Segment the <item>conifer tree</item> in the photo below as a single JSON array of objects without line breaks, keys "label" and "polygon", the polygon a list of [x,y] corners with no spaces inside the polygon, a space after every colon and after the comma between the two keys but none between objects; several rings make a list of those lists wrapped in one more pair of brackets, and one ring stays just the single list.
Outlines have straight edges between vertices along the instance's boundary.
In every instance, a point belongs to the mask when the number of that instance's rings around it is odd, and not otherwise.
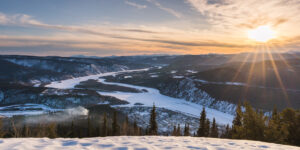
[{"label": "conifer tree", "polygon": [[232,129],[232,138],[236,139],[240,139],[243,138],[243,127],[242,125],[243,113],[242,111],[240,102],[239,102],[236,108],[236,112],[235,117],[232,123],[233,124]]},{"label": "conifer tree", "polygon": [[88,123],[88,137],[92,137],[93,135],[93,127],[92,127],[90,115],[88,115],[88,121],[87,119]]},{"label": "conifer tree", "polygon": [[255,130],[254,132],[255,124],[255,114],[254,116],[255,112],[254,111],[248,102],[245,102],[244,104],[245,108],[245,112],[243,116],[243,131],[242,131],[245,135],[243,136],[247,139],[250,139],[254,140],[254,134]]},{"label": "conifer tree", "polygon": [[189,125],[190,124],[185,124],[184,131],[184,136],[190,136]]},{"label": "conifer tree", "polygon": [[201,137],[205,136],[206,124],[206,115],[205,108],[204,106],[200,116],[200,120],[199,127],[197,132],[197,136]]},{"label": "conifer tree", "polygon": [[139,131],[137,130],[139,130],[136,120],[134,120],[133,127],[133,135],[137,136],[138,134],[139,136]]},{"label": "conifer tree", "polygon": [[101,133],[103,137],[107,136],[108,135],[107,122],[107,116],[106,111],[103,116],[103,120],[102,129]]},{"label": "conifer tree", "polygon": [[266,127],[266,123],[265,125],[266,119],[266,117],[265,117],[263,112],[261,110],[257,110],[255,117],[256,117],[255,120],[255,140],[264,140],[264,134]]},{"label": "conifer tree", "polygon": [[213,137],[218,137],[218,129],[215,118],[213,118],[212,127],[211,128],[211,132],[210,136]]},{"label": "conifer tree", "polygon": [[122,135],[128,135],[129,133],[129,123],[128,116],[126,116],[125,121],[124,123],[123,121],[122,130]]},{"label": "conifer tree", "polygon": [[150,124],[149,129],[149,131],[148,131],[150,135],[157,135],[158,125],[157,127],[156,116],[156,108],[154,104],[153,103],[153,107],[151,111],[151,117],[150,115],[149,126]]},{"label": "conifer tree", "polygon": [[210,132],[210,120],[208,119],[206,119],[205,124],[205,130],[204,134],[205,132],[204,136],[207,137],[209,136]]},{"label": "conifer tree", "polygon": [[269,121],[264,134],[265,134],[265,141],[272,142],[282,143],[285,136],[282,133],[282,129],[281,125],[280,116],[277,111],[277,109],[275,106],[272,112],[272,115]]},{"label": "conifer tree", "polygon": [[74,138],[75,136],[75,131],[76,133],[74,125],[74,121],[72,119],[71,126],[71,138]]},{"label": "conifer tree", "polygon": [[0,137],[1,139],[4,135],[5,134],[2,128],[3,128],[3,123],[1,117],[0,120]]},{"label": "conifer tree", "polygon": [[260,140],[264,139],[265,120],[265,118],[262,112],[260,110],[260,113],[257,109],[256,113],[247,101],[244,105],[245,107],[245,112],[243,116],[243,131],[242,131],[244,135],[243,136],[244,138],[254,140]]},{"label": "conifer tree", "polygon": [[11,121],[11,125],[13,132],[13,137],[17,138],[18,137],[20,136],[20,133],[18,129],[15,125],[13,118]]},{"label": "conifer tree", "polygon": [[298,113],[294,110],[290,108],[287,108],[283,110],[281,114],[282,116],[282,120],[284,124],[286,132],[287,132],[287,136],[285,140],[285,142],[291,144],[296,145],[300,145],[299,138],[300,140],[300,127],[300,122],[299,111]]},{"label": "conifer tree", "polygon": [[23,126],[22,132],[22,136],[25,137],[29,137],[29,129],[27,125],[25,123]]},{"label": "conifer tree", "polygon": [[57,137],[57,133],[56,124],[55,123],[51,123],[48,127],[48,137],[51,138],[56,138]]},{"label": "conifer tree", "polygon": [[177,130],[176,125],[174,125],[172,133],[172,136],[177,136]]},{"label": "conifer tree", "polygon": [[116,136],[120,135],[120,127],[117,121],[117,113],[115,110],[113,116],[112,128],[112,132],[113,136]]},{"label": "conifer tree", "polygon": [[138,134],[136,134],[140,136],[143,135],[143,131],[141,127],[138,127]]},{"label": "conifer tree", "polygon": [[176,132],[176,136],[181,136],[181,133],[180,124],[178,124]]},{"label": "conifer tree", "polygon": [[221,136],[221,138],[231,138],[232,137],[231,134],[231,130],[229,126],[229,124],[227,124],[225,128],[225,130]]}]

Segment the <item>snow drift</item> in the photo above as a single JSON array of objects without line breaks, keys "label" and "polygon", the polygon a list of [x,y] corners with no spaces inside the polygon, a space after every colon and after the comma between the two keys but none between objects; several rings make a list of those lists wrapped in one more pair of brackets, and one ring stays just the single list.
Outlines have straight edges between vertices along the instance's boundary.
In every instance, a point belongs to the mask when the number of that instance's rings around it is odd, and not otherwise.
[{"label": "snow drift", "polygon": [[186,150],[184,149],[193,150],[238,150],[242,149],[247,150],[299,150],[300,148],[292,146],[269,143],[255,141],[243,140],[237,140],[221,139],[209,138],[187,137],[173,137],[151,136],[140,136],[135,137],[119,136],[120,137],[87,138],[77,139],[79,138],[71,139],[64,139],[60,138],[56,139],[40,138],[22,138],[0,139],[0,150],[12,150],[10,149],[18,150],[39,150],[43,149],[52,150],[62,149],[67,150],[84,149],[89,150],[89,149],[93,150],[97,149],[106,150],[160,150],[160,149],[164,150],[168,149],[179,150]]}]

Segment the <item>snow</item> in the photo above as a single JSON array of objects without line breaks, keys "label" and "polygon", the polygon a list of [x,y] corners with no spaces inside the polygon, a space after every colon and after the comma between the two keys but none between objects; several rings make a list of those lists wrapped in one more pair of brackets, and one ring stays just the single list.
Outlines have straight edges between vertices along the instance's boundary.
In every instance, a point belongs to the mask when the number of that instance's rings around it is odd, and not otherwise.
[{"label": "snow", "polygon": [[[97,81],[107,84],[117,85],[127,87],[133,88],[141,90],[145,88],[148,92],[139,93],[117,92],[98,92],[99,94],[108,96],[112,96],[122,100],[124,100],[130,103],[131,104],[125,105],[118,105],[118,107],[130,107],[134,106],[135,103],[140,103],[145,104],[142,106],[147,106],[152,107],[152,106],[154,102],[156,106],[185,114],[195,117],[199,117],[203,107],[204,106],[193,103],[186,101],[183,99],[175,98],[167,96],[160,94],[159,90],[152,88],[145,87],[132,85],[121,83],[106,82],[104,79],[100,79]],[[232,120],[233,120],[233,116],[214,109],[208,108],[206,107],[207,116],[211,121],[214,117],[216,119],[217,123],[222,124],[231,124]]]},{"label": "snow", "polygon": [[187,72],[191,73],[195,74],[193,73],[199,73],[197,71],[191,70],[186,70]]},{"label": "snow", "polygon": [[82,149],[89,150],[155,150],[165,150],[169,149],[178,150],[238,150],[242,149],[247,150],[299,150],[299,147],[284,145],[263,142],[244,140],[221,139],[211,138],[189,137],[180,137],[146,136],[116,136],[114,137],[107,137],[85,138],[77,139],[79,138],[59,138],[55,139],[43,138],[14,138],[0,139],[0,149],[3,150],[23,150],[27,149],[34,150],[42,150],[40,149],[55,150],[59,149],[68,150]]},{"label": "snow", "polygon": [[131,78],[133,77],[131,76],[124,76],[124,79]]},{"label": "snow", "polygon": [[88,115],[88,113],[89,111],[85,108],[81,106],[78,106],[78,107],[66,109],[65,112],[66,112],[70,115],[75,116]]},{"label": "snow", "polygon": [[33,87],[39,87],[41,84],[41,82],[37,80],[32,80],[31,83],[34,84]]},{"label": "snow", "polygon": [[177,71],[174,70],[170,72],[173,74],[177,72]]},{"label": "snow", "polygon": [[78,84],[83,81],[86,81],[92,79],[96,80],[100,77],[108,76],[112,76],[120,73],[131,72],[142,71],[146,71],[150,69],[148,68],[144,69],[128,70],[126,70],[115,72],[110,72],[104,73],[93,75],[86,76],[82,77],[74,78],[61,81],[50,82],[52,83],[49,84],[45,86],[51,88],[65,89],[69,89],[73,88]]},{"label": "snow", "polygon": [[149,77],[153,78],[157,78],[159,76],[157,75],[152,75]]},{"label": "snow", "polygon": [[173,78],[178,78],[176,79],[184,78],[184,76],[173,76]]}]

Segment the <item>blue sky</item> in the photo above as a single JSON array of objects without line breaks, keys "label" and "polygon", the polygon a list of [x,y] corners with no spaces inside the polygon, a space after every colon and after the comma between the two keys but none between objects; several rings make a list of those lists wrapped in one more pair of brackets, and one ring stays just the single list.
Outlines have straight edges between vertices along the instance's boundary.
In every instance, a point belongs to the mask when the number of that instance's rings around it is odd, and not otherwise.
[{"label": "blue sky", "polygon": [[[264,2],[256,0],[243,1],[235,0],[0,0],[0,54],[54,55],[64,56],[68,56],[80,54],[85,55],[95,55],[99,56],[120,55],[161,54],[192,54],[215,53],[236,53],[248,51],[256,51],[258,46],[263,45],[267,45],[275,50],[298,50],[300,41],[300,29],[298,29],[300,18],[296,15],[300,13],[300,2],[296,0],[275,0],[271,2]],[[269,26],[277,35],[266,43],[260,43],[246,36],[248,32],[260,26]]]}]

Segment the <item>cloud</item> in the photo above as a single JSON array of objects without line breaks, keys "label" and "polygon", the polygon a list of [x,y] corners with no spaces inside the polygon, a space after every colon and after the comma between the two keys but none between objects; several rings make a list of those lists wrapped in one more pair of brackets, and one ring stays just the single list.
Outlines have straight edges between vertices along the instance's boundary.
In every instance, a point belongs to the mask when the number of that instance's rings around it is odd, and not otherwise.
[{"label": "cloud", "polygon": [[112,32],[115,31],[123,31],[133,33],[154,34],[159,34],[159,32],[156,32],[148,30],[136,28],[123,28],[117,27],[119,28],[111,27],[91,26],[81,26],[61,25],[53,25],[44,23],[34,19],[34,18],[28,15],[24,14],[18,14],[10,16],[2,13],[0,13],[0,25],[18,26],[27,27],[34,27],[48,29],[54,29],[64,31],[72,32],[76,32],[94,35],[107,37],[109,38],[128,39],[132,39],[129,37],[125,36],[121,36],[120,33],[113,34]]},{"label": "cloud", "polygon": [[144,9],[148,7],[146,5],[142,5],[132,2],[131,2],[127,0],[125,0],[125,4],[127,4],[131,6],[135,7],[139,9]]},{"label": "cloud", "polygon": [[1,13],[0,14],[0,24],[6,24],[7,22],[7,20],[6,15],[5,15]]},{"label": "cloud", "polygon": [[154,0],[145,0],[153,4],[159,8],[160,9],[165,11],[174,16],[178,18],[181,18],[183,15],[180,13],[170,8],[165,7],[161,5],[158,1]]},{"label": "cloud", "polygon": [[[11,16],[4,15],[7,21],[5,23],[0,21],[0,24],[6,24],[18,26],[35,27],[49,29],[55,29],[64,31],[81,33],[115,39],[124,40],[136,41],[145,42],[151,42],[174,45],[185,46],[201,47],[205,46],[224,47],[244,47],[244,46],[232,44],[222,43],[212,41],[208,42],[198,41],[198,42],[182,40],[171,40],[167,38],[162,39],[158,38],[148,38],[144,36],[140,36],[124,34],[115,34],[111,32],[102,32],[103,30],[95,28],[80,26],[53,25],[47,24],[34,19],[30,16],[25,14],[19,14]],[[48,39],[42,38],[44,39],[27,38],[23,39],[14,37],[15,38],[0,37],[0,39],[5,40],[11,40],[17,43],[23,42],[25,43],[29,41],[35,41],[32,43],[49,44],[50,41],[53,44],[60,44],[62,43],[67,44],[71,44],[84,42],[87,44],[104,44],[100,42],[70,40],[61,42],[58,40]],[[160,32],[156,32],[142,29],[136,29],[120,28],[119,31],[133,32],[138,33],[147,34],[158,33]]]},{"label": "cloud", "polygon": [[[163,52],[187,54],[195,54],[209,52],[232,53],[246,50],[253,49],[253,46],[246,42],[247,38],[243,32],[260,25],[269,24],[283,31],[291,38],[300,35],[298,28],[300,20],[296,13],[300,14],[299,4],[294,1],[288,1],[287,5],[293,5],[288,9],[282,4],[277,3],[284,0],[276,0],[269,2],[252,0],[251,2],[246,1],[228,0],[186,0],[197,15],[203,15],[202,19],[209,23],[208,28],[204,29],[195,30],[188,24],[194,20],[186,22],[186,18],[175,21],[159,23],[152,23],[148,25],[129,24],[107,25],[70,25],[48,24],[26,14],[21,14],[9,15],[0,13],[0,25],[9,26],[15,26],[27,28],[38,28],[42,30],[54,30],[51,35],[43,36],[0,36],[0,53],[5,51],[7,53],[11,52],[15,49],[14,54],[25,48],[29,51],[33,49],[37,51],[44,51],[45,55],[49,49],[56,52],[63,51],[71,55],[73,48],[75,54],[82,54],[91,55],[95,54],[104,55],[109,55],[109,51],[113,54],[136,54],[147,53],[147,54]],[[152,3],[159,8],[181,19],[182,15],[174,10],[163,6],[155,0],[145,0]],[[286,41],[290,47],[292,45],[299,47],[299,43]],[[187,24],[181,24],[182,21]]]},{"label": "cloud", "polygon": [[[224,31],[225,30],[229,31],[250,29],[262,25],[269,25],[283,30],[289,30],[288,32],[293,32],[287,28],[296,26],[296,25],[300,26],[300,18],[296,16],[300,15],[300,4],[299,0],[271,0],[267,1],[255,0],[185,0],[190,4],[194,10],[198,11],[201,15],[205,16],[207,21],[212,27],[212,29]],[[297,33],[299,35],[299,29]],[[288,34],[294,34],[290,33]]]}]

